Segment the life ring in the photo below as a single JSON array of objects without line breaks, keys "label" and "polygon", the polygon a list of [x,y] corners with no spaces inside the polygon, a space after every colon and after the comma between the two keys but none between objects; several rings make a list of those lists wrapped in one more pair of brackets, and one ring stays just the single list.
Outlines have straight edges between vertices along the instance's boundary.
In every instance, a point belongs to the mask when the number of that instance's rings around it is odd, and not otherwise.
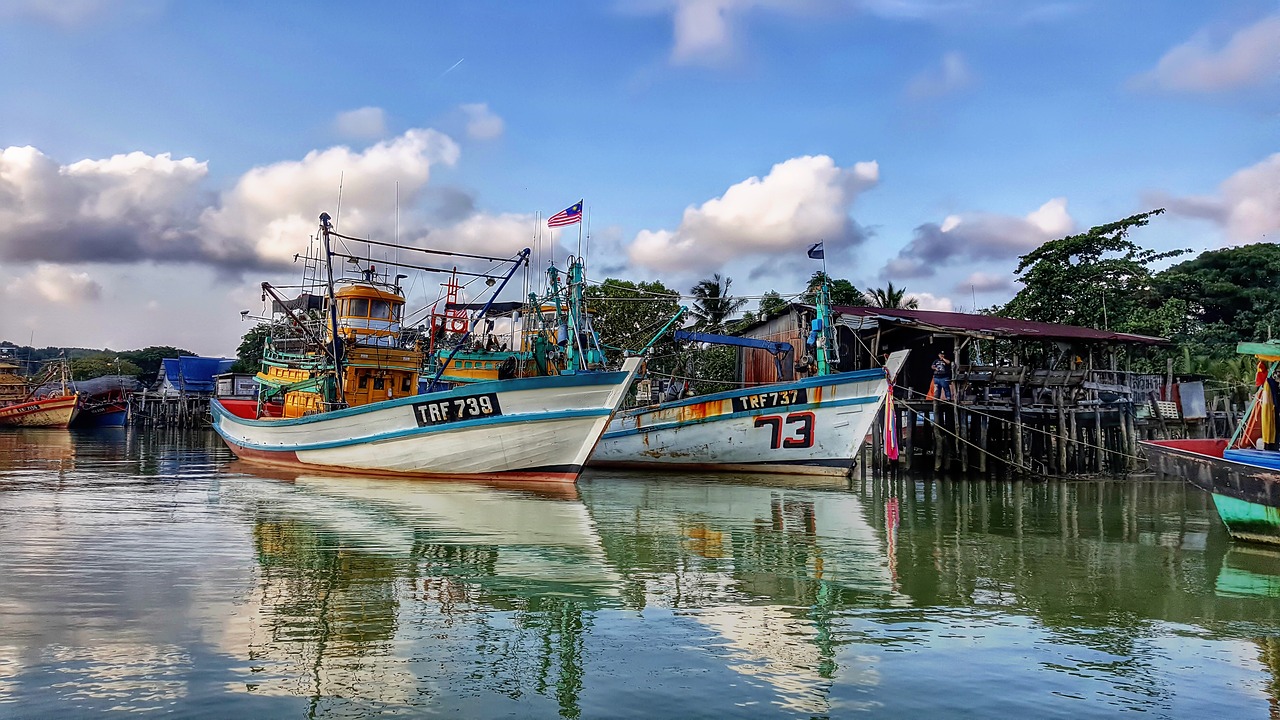
[{"label": "life ring", "polygon": [[467,318],[464,316],[454,316],[449,318],[447,327],[450,332],[457,333],[465,333],[468,328]]}]

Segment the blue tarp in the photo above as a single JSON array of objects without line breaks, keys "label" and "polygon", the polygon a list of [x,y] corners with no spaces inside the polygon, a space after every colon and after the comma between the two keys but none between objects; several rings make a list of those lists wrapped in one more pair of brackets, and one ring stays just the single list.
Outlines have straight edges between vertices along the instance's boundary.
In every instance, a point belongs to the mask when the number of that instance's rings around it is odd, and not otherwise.
[{"label": "blue tarp", "polygon": [[186,393],[212,393],[216,390],[214,376],[229,371],[234,359],[189,356],[184,357],[163,359],[159,377],[161,391],[172,391]]},{"label": "blue tarp", "polygon": [[1224,451],[1223,455],[1225,459],[1267,469],[1280,470],[1280,452],[1251,449],[1229,449]]}]

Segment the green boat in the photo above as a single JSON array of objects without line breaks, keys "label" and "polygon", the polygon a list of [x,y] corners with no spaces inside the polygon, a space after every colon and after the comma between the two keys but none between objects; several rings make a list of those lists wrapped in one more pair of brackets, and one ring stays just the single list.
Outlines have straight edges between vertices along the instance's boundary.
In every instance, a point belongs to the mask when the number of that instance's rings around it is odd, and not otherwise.
[{"label": "green boat", "polygon": [[[1211,493],[1218,513],[1233,538],[1245,541],[1280,545],[1280,450],[1277,443],[1280,424],[1276,422],[1276,401],[1269,383],[1262,383],[1244,416],[1244,420],[1229,439],[1199,439],[1142,441],[1152,467],[1163,473],[1183,478]],[[1271,376],[1280,363],[1280,342],[1249,342],[1238,344],[1237,353],[1254,356],[1268,364],[1267,377]]]}]

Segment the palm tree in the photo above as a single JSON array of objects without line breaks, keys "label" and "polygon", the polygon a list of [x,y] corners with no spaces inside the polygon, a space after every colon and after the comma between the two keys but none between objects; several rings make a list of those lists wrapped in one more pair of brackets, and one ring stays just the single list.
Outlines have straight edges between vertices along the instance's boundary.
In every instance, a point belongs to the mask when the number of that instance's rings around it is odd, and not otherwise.
[{"label": "palm tree", "polygon": [[709,332],[719,332],[724,329],[725,321],[735,314],[747,303],[746,299],[734,299],[729,293],[732,280],[728,277],[722,277],[717,273],[710,278],[698,282],[691,290],[694,301],[690,313],[696,320],[694,328]]},{"label": "palm tree", "polygon": [[866,295],[870,302],[871,306],[892,309],[919,309],[919,304],[916,297],[906,297],[906,287],[895,288],[892,282],[889,282],[886,288],[869,288]]}]

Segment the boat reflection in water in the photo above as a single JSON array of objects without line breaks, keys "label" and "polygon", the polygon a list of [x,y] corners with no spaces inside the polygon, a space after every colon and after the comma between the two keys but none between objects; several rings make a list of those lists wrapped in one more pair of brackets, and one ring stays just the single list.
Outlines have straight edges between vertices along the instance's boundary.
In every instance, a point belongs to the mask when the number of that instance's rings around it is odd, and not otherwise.
[{"label": "boat reflection in water", "polygon": [[846,480],[825,478],[602,474],[551,491],[452,481],[442,483],[348,476],[262,476],[259,467],[234,465],[214,435],[70,434],[67,444],[0,443],[0,714],[86,716],[113,708],[208,717],[365,717],[385,713],[463,717],[848,717],[861,710],[900,717],[1080,717],[1141,710],[1165,717],[1257,717],[1276,710],[1278,555],[1231,544],[1208,495],[1184,483],[1145,481]]},{"label": "boat reflection in water", "polygon": [[[253,540],[261,569],[249,652],[265,667],[272,660],[276,671],[263,673],[261,687],[287,688],[289,694],[310,697],[313,712],[334,704],[346,711],[428,695],[439,676],[482,674],[474,682],[498,693],[509,687],[575,704],[582,671],[580,654],[590,610],[617,604],[618,575],[609,567],[592,520],[573,487],[536,484],[527,489],[458,480],[444,482],[351,476],[289,475],[261,478],[262,468],[235,463],[231,468],[256,474],[227,476],[220,482],[223,497],[254,513]],[[363,697],[355,688],[377,689],[376,696]]]}]

